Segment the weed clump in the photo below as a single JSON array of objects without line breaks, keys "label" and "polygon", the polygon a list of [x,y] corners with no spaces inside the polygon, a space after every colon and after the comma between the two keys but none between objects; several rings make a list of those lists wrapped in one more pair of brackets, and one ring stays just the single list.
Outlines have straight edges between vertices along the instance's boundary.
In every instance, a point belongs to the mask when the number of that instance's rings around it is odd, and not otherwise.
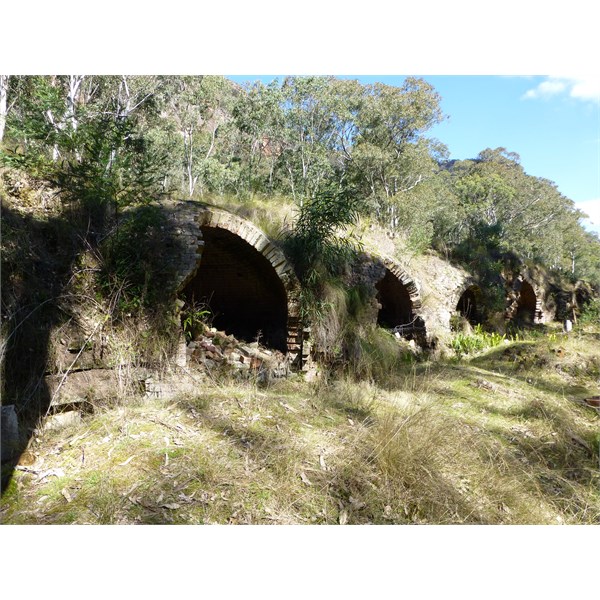
[{"label": "weed clump", "polygon": [[449,344],[459,358],[462,356],[477,353],[489,348],[494,348],[506,341],[506,334],[500,334],[496,332],[487,332],[483,330],[482,325],[476,325],[471,334],[465,333],[457,333]]}]

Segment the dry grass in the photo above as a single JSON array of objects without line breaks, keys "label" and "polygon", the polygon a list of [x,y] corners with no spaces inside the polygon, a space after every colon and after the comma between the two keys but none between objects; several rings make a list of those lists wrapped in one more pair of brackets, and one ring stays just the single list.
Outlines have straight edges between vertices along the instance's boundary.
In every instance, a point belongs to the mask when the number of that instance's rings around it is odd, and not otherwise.
[{"label": "dry grass", "polygon": [[[517,343],[467,362],[399,367],[391,386],[349,379],[308,384],[298,379],[277,382],[269,387],[231,381],[205,382],[198,391],[179,394],[170,400],[132,398],[84,417],[80,426],[38,432],[2,500],[1,515],[3,523],[236,523],[269,524],[453,523],[600,524],[600,502],[598,464],[598,413],[580,402],[582,396],[596,394],[598,382],[592,371],[575,377],[552,348],[557,339],[544,336],[527,345],[532,364],[520,366],[513,354],[521,348]],[[598,338],[591,334],[561,340],[562,348],[587,358],[600,355]],[[549,362],[540,368],[541,357]]]},{"label": "dry grass", "polygon": [[297,217],[297,207],[289,197],[283,196],[272,196],[254,195],[250,198],[244,199],[226,195],[208,195],[203,201],[227,210],[250,221],[260,228],[267,236],[273,240],[279,239],[283,232],[290,230]]}]

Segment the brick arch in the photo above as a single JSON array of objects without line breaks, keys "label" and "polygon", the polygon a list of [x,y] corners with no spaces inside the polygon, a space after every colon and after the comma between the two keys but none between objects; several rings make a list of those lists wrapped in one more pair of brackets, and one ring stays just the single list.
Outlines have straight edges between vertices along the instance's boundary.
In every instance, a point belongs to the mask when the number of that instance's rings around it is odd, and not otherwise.
[{"label": "brick arch", "polygon": [[224,229],[237,236],[250,245],[268,261],[281,281],[287,293],[290,312],[297,316],[299,308],[298,302],[300,286],[292,266],[283,253],[259,228],[249,221],[222,209],[201,205],[202,207],[196,219],[198,226]]},{"label": "brick arch", "polygon": [[387,256],[374,256],[375,261],[383,267],[381,276],[375,285],[378,293],[378,299],[381,306],[377,318],[378,323],[386,327],[397,327],[410,337],[417,337],[420,343],[426,340],[426,326],[421,311],[422,303],[419,285],[395,260]]},{"label": "brick arch", "polygon": [[411,302],[413,312],[418,313],[418,312],[422,306],[422,302],[420,293],[420,289],[418,285],[408,273],[392,258],[385,256],[379,256],[377,257],[380,261],[393,276],[399,280],[406,289]]},{"label": "brick arch", "polygon": [[481,309],[481,298],[482,292],[478,281],[473,276],[468,276],[461,281],[460,285],[456,287],[450,295],[448,300],[451,313],[462,312],[459,307],[459,306],[464,296],[470,292],[475,296],[478,303],[478,309],[479,313]]},{"label": "brick arch", "polygon": [[462,295],[470,288],[476,287],[480,289],[478,282],[473,277],[469,276],[460,282],[460,284],[454,289],[450,295],[448,300],[449,304],[454,311]]},{"label": "brick arch", "polygon": [[454,311],[460,313],[461,316],[468,320],[471,325],[475,325],[481,322],[483,305],[482,300],[482,291],[478,284],[471,281],[469,284],[461,286],[460,294],[453,305]]},{"label": "brick arch", "polygon": [[530,318],[533,324],[540,324],[546,322],[546,317],[544,309],[544,301],[545,297],[544,290],[532,279],[522,272],[515,279],[511,287],[506,314],[508,320],[510,320],[525,316]]},{"label": "brick arch", "polygon": [[299,318],[300,296],[300,286],[291,264],[280,249],[253,223],[223,209],[196,202],[188,201],[180,204],[180,222],[181,214],[185,215],[184,221],[188,228],[193,223],[194,234],[188,236],[188,253],[194,255],[195,259],[184,261],[184,267],[179,270],[176,286],[177,292],[181,294],[192,285],[201,270],[203,256],[210,256],[210,250],[207,246],[217,235],[221,240],[228,238],[233,241],[236,251],[240,251],[240,264],[244,259],[251,260],[254,264],[269,265],[265,274],[269,281],[261,285],[270,286],[273,293],[279,293],[275,288],[282,287],[286,307],[286,329],[284,346],[292,363],[301,360],[302,329]]}]

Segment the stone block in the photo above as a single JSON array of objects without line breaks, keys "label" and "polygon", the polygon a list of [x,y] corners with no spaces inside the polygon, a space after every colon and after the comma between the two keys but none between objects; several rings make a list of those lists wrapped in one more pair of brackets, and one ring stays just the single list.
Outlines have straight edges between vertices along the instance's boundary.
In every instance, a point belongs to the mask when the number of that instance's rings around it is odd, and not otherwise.
[{"label": "stone block", "polygon": [[48,416],[44,422],[42,428],[47,431],[52,430],[59,430],[71,426],[80,424],[81,420],[81,413],[77,411],[68,411]]},{"label": "stone block", "polygon": [[256,357],[251,357],[251,360],[250,365],[251,369],[258,369],[262,367],[263,362],[260,358]]}]

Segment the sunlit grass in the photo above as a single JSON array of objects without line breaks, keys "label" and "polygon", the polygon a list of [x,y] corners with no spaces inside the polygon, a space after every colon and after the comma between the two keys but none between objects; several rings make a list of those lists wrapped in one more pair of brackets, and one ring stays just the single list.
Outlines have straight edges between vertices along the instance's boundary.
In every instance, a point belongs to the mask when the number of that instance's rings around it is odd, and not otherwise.
[{"label": "sunlit grass", "polygon": [[263,387],[252,382],[218,381],[168,400],[148,399],[100,407],[77,427],[55,431],[39,431],[29,448],[38,458],[34,465],[16,471],[1,504],[3,523],[154,523],[177,524],[230,523],[273,524],[406,523],[600,523],[598,413],[581,402],[582,395],[597,393],[594,357],[600,355],[600,341],[591,335],[560,339],[564,352],[556,353],[557,340],[542,336],[524,346],[516,344],[494,348],[472,360],[404,365],[386,385],[349,377],[306,383],[300,377]]}]

